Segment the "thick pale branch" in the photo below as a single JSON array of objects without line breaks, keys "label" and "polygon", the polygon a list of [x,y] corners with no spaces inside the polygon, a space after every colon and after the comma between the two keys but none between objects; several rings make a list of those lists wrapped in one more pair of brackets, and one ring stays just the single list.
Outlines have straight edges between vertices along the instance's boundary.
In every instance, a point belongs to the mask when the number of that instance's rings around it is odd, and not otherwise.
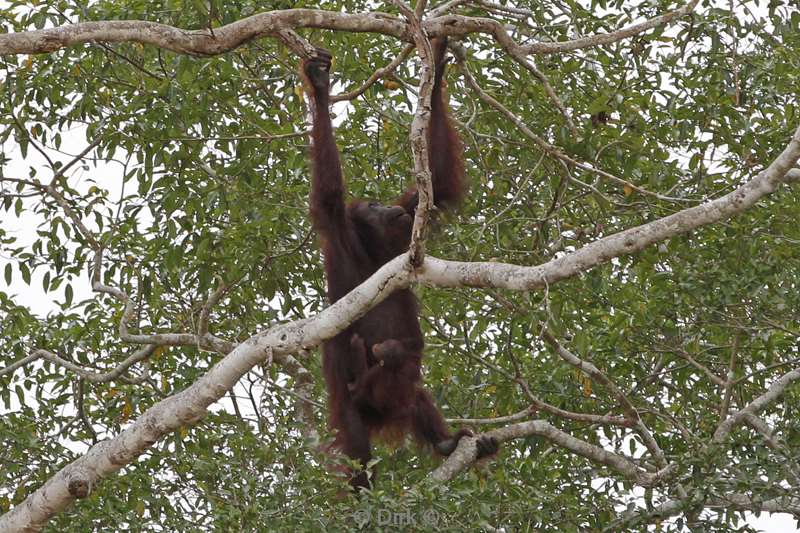
[{"label": "thick pale branch", "polygon": [[[600,447],[578,439],[556,428],[544,420],[536,420],[516,424],[484,433],[480,436],[495,438],[499,443],[535,435],[540,436],[555,444],[592,461],[610,468],[644,487],[650,487],[658,484],[671,474],[674,468],[667,469],[654,473],[648,473],[640,469],[629,459],[621,455],[610,452]],[[432,479],[443,482],[450,480],[476,460],[477,451],[474,438],[462,438],[457,448],[431,475]]]},{"label": "thick pale branch", "polygon": [[418,274],[420,281],[437,287],[454,287],[463,286],[504,288],[514,290],[528,290],[540,288],[569,278],[609,261],[613,258],[638,252],[652,244],[712,223],[722,221],[745,211],[765,196],[775,191],[782,182],[796,181],[800,174],[797,170],[790,170],[800,156],[800,129],[798,129],[785,149],[768,167],[754,178],[728,194],[700,205],[682,210],[663,218],[602,238],[579,249],[538,266],[524,267],[498,262],[455,262],[428,258]]},{"label": "thick pale branch", "polygon": [[278,36],[279,32],[298,28],[318,28],[352,32],[371,32],[394,36],[408,41],[412,38],[406,34],[406,24],[400,18],[384,13],[349,14],[315,9],[291,9],[257,14],[215,29],[211,33],[208,29],[187,30],[153,22],[133,20],[85,22],[60,27],[10,34],[0,34],[0,54],[43,53],[78,44],[94,42],[138,42],[181,53],[199,56],[213,56],[229,51],[253,39],[266,36]]},{"label": "thick pale branch", "polygon": [[[390,14],[378,12],[351,14],[315,9],[298,8],[260,13],[217,28],[192,30],[176,28],[165,24],[136,20],[94,21],[20,33],[0,34],[0,55],[46,53],[74,45],[96,42],[137,42],[176,52],[199,56],[212,56],[227,52],[251,40],[266,36],[277,37],[300,54],[306,46],[286,31],[302,28],[315,28],[351,32],[368,32],[393,36],[407,42],[414,41],[413,35],[406,22]],[[429,19],[422,25],[429,36],[463,36],[477,32],[491,34],[504,49],[514,54],[550,54],[615,43],[661,25],[667,24],[692,11],[698,0],[694,0],[684,7],[646,21],[626,27],[614,32],[596,35],[570,41],[551,43],[539,42],[523,45],[516,43],[499,22],[488,18],[447,15]]]}]

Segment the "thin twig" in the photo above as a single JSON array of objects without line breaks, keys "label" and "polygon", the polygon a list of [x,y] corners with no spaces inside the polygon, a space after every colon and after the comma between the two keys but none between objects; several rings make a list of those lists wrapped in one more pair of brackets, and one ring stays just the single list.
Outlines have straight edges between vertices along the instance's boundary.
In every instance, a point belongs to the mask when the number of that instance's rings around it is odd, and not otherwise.
[{"label": "thin twig", "polygon": [[359,87],[351,91],[330,96],[330,101],[335,102],[354,99],[361,95],[378,80],[390,74],[396,70],[398,66],[406,60],[415,47],[413,44],[408,44],[392,62],[385,66],[378,69]]},{"label": "thin twig", "polygon": [[[8,374],[19,368],[39,359],[43,359],[49,361],[75,373],[83,379],[92,383],[107,382],[119,378],[134,364],[144,360],[151,356],[157,347],[153,345],[147,345],[137,350],[112,370],[102,373],[91,372],[71,362],[66,360],[51,352],[43,349],[38,349],[28,356],[8,366],[0,371],[0,376]],[[131,379],[136,382],[144,381],[146,372],[141,375]]]},{"label": "thin twig", "polygon": [[651,196],[661,200],[673,202],[689,202],[693,200],[667,196],[652,192],[623,179],[585,163],[580,162],[565,154],[536,134],[517,116],[481,88],[471,74],[464,61],[460,60],[465,79],[470,87],[477,93],[480,99],[512,121],[518,129],[544,151],[554,157],[578,168],[593,173],[645,195]]}]

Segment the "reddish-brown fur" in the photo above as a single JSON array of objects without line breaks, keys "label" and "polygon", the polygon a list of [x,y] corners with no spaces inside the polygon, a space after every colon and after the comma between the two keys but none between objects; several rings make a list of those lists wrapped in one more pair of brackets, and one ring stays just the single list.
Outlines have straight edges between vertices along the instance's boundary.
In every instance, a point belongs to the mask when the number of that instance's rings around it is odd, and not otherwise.
[{"label": "reddish-brown fur", "polygon": [[[416,298],[410,290],[399,290],[392,294],[344,331],[323,344],[323,369],[329,396],[329,423],[337,432],[332,447],[359,461],[363,469],[352,473],[351,483],[355,489],[369,486],[366,466],[371,457],[370,439],[379,434],[400,436],[409,433],[444,456],[452,453],[461,437],[471,433],[465,429],[451,435],[429,392],[421,386],[420,369],[424,342],[418,319]],[[357,199],[345,204],[345,189],[329,113],[329,72],[331,55],[320,48],[316,57],[303,62],[301,70],[311,102],[313,115],[312,150],[313,179],[310,200],[313,225],[321,237],[329,299],[333,303],[364,281],[387,261],[407,250],[417,199],[415,188],[410,188],[389,207]],[[436,69],[429,129],[429,161],[432,174],[435,204],[440,207],[456,206],[464,194],[464,174],[461,141],[448,115],[442,83],[445,64],[446,40],[437,39],[432,42],[436,61]],[[497,444],[491,439],[480,439],[479,455],[493,454]]]}]

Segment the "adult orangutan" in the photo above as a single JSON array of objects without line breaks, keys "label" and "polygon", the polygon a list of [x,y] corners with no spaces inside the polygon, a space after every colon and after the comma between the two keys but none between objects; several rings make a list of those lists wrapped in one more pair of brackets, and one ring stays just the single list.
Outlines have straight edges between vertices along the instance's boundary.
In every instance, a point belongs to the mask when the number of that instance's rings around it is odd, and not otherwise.
[{"label": "adult orangutan", "polygon": [[[323,370],[329,396],[329,423],[337,432],[332,447],[359,461],[363,468],[352,473],[351,483],[355,490],[370,486],[366,468],[371,456],[370,439],[377,434],[397,438],[409,432],[421,443],[430,445],[436,453],[446,456],[454,451],[460,438],[471,433],[464,428],[451,435],[429,392],[422,387],[420,369],[424,342],[418,319],[417,301],[411,290],[403,289],[395,292],[338,335],[323,344]],[[312,222],[321,239],[330,303],[335,302],[365,280],[386,262],[407,250],[418,199],[416,189],[411,187],[390,205],[364,200],[345,201],[345,187],[329,112],[329,74],[332,54],[319,48],[315,57],[304,61],[301,69],[313,113],[312,150],[313,183],[310,198]],[[449,117],[442,84],[445,67],[446,39],[433,39],[432,44],[435,61],[435,70],[428,137],[435,206],[444,208],[456,205],[465,193],[461,141]],[[479,458],[495,453],[498,445],[494,439],[482,438],[477,441]]]}]

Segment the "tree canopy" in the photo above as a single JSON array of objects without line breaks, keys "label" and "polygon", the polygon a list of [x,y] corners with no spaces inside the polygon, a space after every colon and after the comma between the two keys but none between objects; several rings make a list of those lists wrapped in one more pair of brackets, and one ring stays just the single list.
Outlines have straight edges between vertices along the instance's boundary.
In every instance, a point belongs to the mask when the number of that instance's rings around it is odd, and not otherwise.
[{"label": "tree canopy", "polygon": [[[0,4],[0,271],[0,475],[0,529],[179,531],[199,530],[298,531],[379,529],[544,531],[747,530],[746,512],[800,514],[800,245],[800,128],[800,15],[791,0],[730,2],[592,1],[504,2],[461,0],[406,6],[402,1],[256,2],[14,0]],[[327,305],[321,257],[308,218],[307,110],[296,64],[320,45],[333,52],[336,135],[351,196],[389,200],[415,181],[428,186],[412,122],[424,113],[424,43],[448,34],[453,60],[447,78],[450,106],[465,144],[469,197],[456,214],[437,218],[412,246],[425,244],[421,266],[399,256],[335,306]],[[494,435],[504,446],[493,462],[476,465],[470,438],[443,464],[409,446],[379,449],[379,480],[372,493],[350,498],[325,453],[325,394],[317,348],[396,288],[415,286],[426,340],[425,381],[451,424]],[[47,313],[35,312],[34,299],[50,302]]]}]

